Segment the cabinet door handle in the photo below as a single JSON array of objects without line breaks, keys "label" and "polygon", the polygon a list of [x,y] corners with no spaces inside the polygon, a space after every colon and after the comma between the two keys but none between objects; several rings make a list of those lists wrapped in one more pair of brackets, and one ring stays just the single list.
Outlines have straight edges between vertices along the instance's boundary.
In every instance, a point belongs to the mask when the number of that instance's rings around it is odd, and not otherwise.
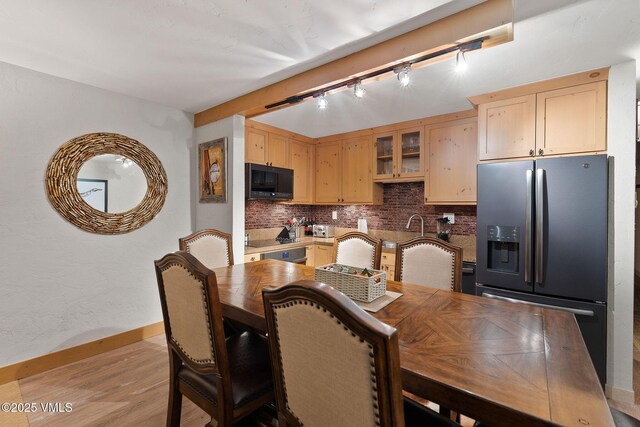
[{"label": "cabinet door handle", "polygon": [[529,152],[529,154],[530,156],[534,156],[535,152],[532,148]]},{"label": "cabinet door handle", "polygon": [[538,152],[539,155],[543,155],[544,153],[543,149],[541,147]]}]

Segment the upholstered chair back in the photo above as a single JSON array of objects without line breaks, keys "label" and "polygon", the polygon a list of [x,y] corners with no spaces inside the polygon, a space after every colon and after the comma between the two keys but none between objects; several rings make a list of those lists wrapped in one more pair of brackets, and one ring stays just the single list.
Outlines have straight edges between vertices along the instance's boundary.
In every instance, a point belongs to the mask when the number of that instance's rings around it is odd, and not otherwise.
[{"label": "upholstered chair back", "polygon": [[189,253],[178,251],[163,258],[155,263],[162,308],[168,343],[190,367],[200,372],[219,372],[221,364],[226,365],[226,347],[224,343],[221,309],[218,294],[215,275]]},{"label": "upholstered chair back", "polygon": [[307,426],[379,426],[404,425],[401,392],[398,341],[395,329],[377,320],[359,308],[350,299],[329,286],[316,282],[301,280],[276,289],[262,290],[273,366],[280,425]]},{"label": "upholstered chair back", "polygon": [[374,239],[363,233],[357,232],[350,232],[336,238],[335,259],[335,263],[356,267],[372,269],[379,269],[380,264],[382,241]]},{"label": "upholstered chair back", "polygon": [[226,266],[233,265],[233,255],[231,235],[214,229],[209,229],[197,232],[183,238],[179,239],[179,247],[181,251],[185,251],[196,257],[201,263],[209,269],[213,269]]},{"label": "upholstered chair back", "polygon": [[447,290],[460,291],[462,274],[462,249],[437,239],[421,237],[397,244],[396,253],[395,280],[407,283],[417,284]]}]

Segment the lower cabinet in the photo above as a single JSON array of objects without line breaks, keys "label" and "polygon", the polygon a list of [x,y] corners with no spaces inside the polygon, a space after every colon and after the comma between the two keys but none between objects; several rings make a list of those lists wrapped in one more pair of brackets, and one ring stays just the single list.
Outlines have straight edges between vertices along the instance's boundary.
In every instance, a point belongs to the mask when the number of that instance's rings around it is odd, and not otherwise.
[{"label": "lower cabinet", "polygon": [[310,245],[305,247],[306,249],[306,256],[307,260],[305,264],[306,266],[310,266],[314,267],[315,265],[315,245]]},{"label": "lower cabinet", "polygon": [[384,271],[387,275],[387,280],[394,280],[395,268],[395,253],[391,253],[383,252],[381,258],[380,270]]},{"label": "lower cabinet", "polygon": [[315,245],[314,262],[315,262],[314,266],[319,266],[329,264],[333,262],[333,246],[323,245]]}]

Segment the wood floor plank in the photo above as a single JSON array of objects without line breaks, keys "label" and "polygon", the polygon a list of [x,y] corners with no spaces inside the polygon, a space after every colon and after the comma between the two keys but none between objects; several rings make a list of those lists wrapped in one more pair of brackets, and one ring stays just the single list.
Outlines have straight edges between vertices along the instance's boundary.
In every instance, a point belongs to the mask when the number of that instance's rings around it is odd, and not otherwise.
[{"label": "wood floor plank", "polygon": [[[168,391],[168,359],[165,338],[161,335],[100,355],[93,357],[44,373],[20,380],[23,399],[30,402],[52,402],[71,403],[73,408],[69,413],[47,413],[40,411],[29,416],[31,427],[57,425],[80,426],[128,426],[165,425]],[[182,426],[204,426],[211,418],[186,398],[183,399]]]},{"label": "wood floor plank", "polygon": [[[0,411],[0,427],[28,427],[29,425],[27,415],[25,412],[10,412]],[[19,385],[17,381],[13,381],[2,385],[0,385],[0,402],[5,403],[23,403]]]}]

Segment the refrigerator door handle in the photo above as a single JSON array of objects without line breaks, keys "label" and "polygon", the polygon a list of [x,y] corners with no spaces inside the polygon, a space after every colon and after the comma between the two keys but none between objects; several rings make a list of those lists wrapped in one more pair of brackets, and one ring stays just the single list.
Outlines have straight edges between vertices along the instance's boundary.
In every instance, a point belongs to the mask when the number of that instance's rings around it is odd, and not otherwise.
[{"label": "refrigerator door handle", "polygon": [[537,169],[536,172],[535,194],[536,202],[536,214],[535,259],[536,270],[535,275],[535,280],[536,284],[542,284],[544,280],[544,270],[543,266],[544,256],[544,246],[543,242],[544,236],[544,223],[545,201],[544,193],[545,175],[545,169]]},{"label": "refrigerator door handle", "polygon": [[493,299],[528,305],[536,307],[554,309],[569,312],[575,315],[579,315],[593,317],[595,313],[591,310],[588,310],[572,308],[539,303],[532,302],[491,294],[492,293],[483,292],[481,296],[486,297]]},{"label": "refrigerator door handle", "polygon": [[532,252],[531,248],[532,236],[532,216],[533,194],[533,170],[526,170],[526,206],[525,217],[524,256],[525,260],[524,273],[524,279],[526,283],[531,284],[532,282]]}]

